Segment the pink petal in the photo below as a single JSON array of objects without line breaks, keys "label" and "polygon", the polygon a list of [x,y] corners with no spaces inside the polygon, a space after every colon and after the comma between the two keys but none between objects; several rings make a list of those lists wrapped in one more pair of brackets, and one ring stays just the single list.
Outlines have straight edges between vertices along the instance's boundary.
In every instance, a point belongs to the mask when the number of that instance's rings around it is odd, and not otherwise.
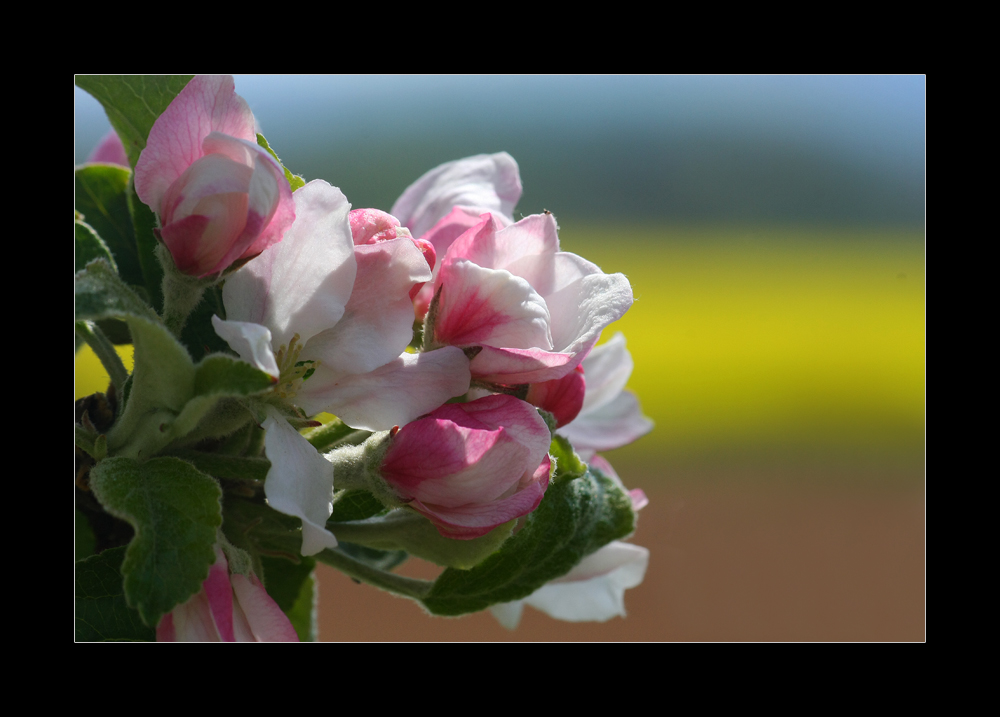
[{"label": "pink petal", "polygon": [[552,347],[549,329],[549,314],[544,302],[528,283],[506,271],[486,269],[464,260],[444,263],[437,281],[441,291],[434,331],[435,343],[459,346],[485,345],[523,349],[539,348],[550,351]]},{"label": "pink petal", "polygon": [[584,403],[584,398],[586,391],[586,384],[582,369],[578,366],[575,370],[560,379],[544,382],[531,384],[525,400],[532,404],[553,414],[557,421],[557,426],[561,427],[566,425],[577,417]]},{"label": "pink petal", "polygon": [[251,580],[240,574],[233,574],[231,578],[232,589],[235,593],[238,604],[248,624],[253,637],[259,642],[298,642],[299,638],[288,618],[255,577]]},{"label": "pink petal", "polygon": [[499,499],[518,485],[528,449],[517,442],[502,427],[494,430],[479,430],[441,419],[424,418],[407,425],[396,436],[411,432],[403,446],[394,442],[381,467],[382,476],[392,484],[404,501],[415,499],[444,508],[460,507],[471,503],[482,504]]},{"label": "pink petal", "polygon": [[233,630],[233,598],[231,585],[229,579],[228,563],[220,547],[215,545],[216,561],[211,568],[208,578],[203,585],[203,591],[207,598],[215,624],[223,641],[231,642],[236,640]]},{"label": "pink petal", "polygon": [[294,220],[295,215],[294,202],[290,188],[281,167],[266,150],[253,141],[242,140],[214,132],[204,140],[204,150],[207,155],[223,154],[252,168],[247,187],[248,199],[247,215],[243,231],[231,244],[219,264],[218,272],[240,258],[249,258],[259,254],[268,247],[279,242]]},{"label": "pink petal", "polygon": [[[456,207],[421,238],[433,246],[435,257],[443,258],[451,244],[467,230],[485,221],[479,215],[460,207]],[[426,313],[434,294],[434,283],[429,283],[424,285],[417,294],[413,297],[415,314],[418,319],[422,319]],[[433,262],[429,262],[434,270],[433,278],[436,279],[440,266],[439,261],[436,267]]]},{"label": "pink petal", "polygon": [[129,168],[131,167],[125,149],[121,140],[114,130],[110,130],[91,154],[88,158],[86,162],[97,162],[115,164]]},{"label": "pink petal", "polygon": [[352,235],[355,245],[373,244],[383,241],[396,238],[397,234],[396,230],[400,225],[399,220],[387,213],[377,209],[366,208],[351,210],[349,217]]},{"label": "pink petal", "polygon": [[190,274],[201,274],[207,265],[201,264],[199,255],[202,245],[202,239],[211,221],[208,216],[190,215],[181,220],[165,226],[161,229],[161,237],[169,250],[177,266],[182,272]]},{"label": "pink petal", "polygon": [[211,132],[219,132],[252,142],[256,140],[254,119],[247,103],[235,93],[233,78],[229,76],[196,76],[182,90],[155,122],[135,168],[135,187],[140,199],[159,213],[161,200],[167,189],[187,168],[203,155],[202,142]]},{"label": "pink petal", "polygon": [[527,447],[529,452],[523,469],[529,471],[537,467],[547,453],[551,442],[551,435],[544,421],[530,404],[510,396],[495,394],[457,406],[469,416],[492,428],[504,427],[515,440]]},{"label": "pink petal", "polygon": [[571,354],[532,349],[498,348],[484,345],[481,350],[473,359],[471,365],[472,373],[478,380],[510,385],[541,382],[560,378],[574,369],[580,359]]},{"label": "pink petal", "polygon": [[510,218],[522,191],[517,164],[509,154],[503,152],[491,155],[477,155],[441,165],[427,173],[407,188],[389,212],[409,228],[415,237],[421,237],[456,206],[467,207],[476,214],[488,211],[497,214],[507,224],[513,223]]},{"label": "pink petal", "polygon": [[425,504],[418,500],[412,501],[409,505],[432,521],[443,536],[454,539],[469,540],[486,534],[496,527],[533,511],[541,501],[548,484],[551,464],[547,454],[536,470],[527,472],[522,480],[524,484],[521,490],[505,498],[483,504],[475,504],[457,507],[447,507]]},{"label": "pink petal", "polygon": [[[446,260],[466,259],[484,268],[503,269],[522,275],[510,268],[519,261],[526,260],[528,266],[536,266],[541,256],[553,256],[559,249],[556,221],[551,214],[531,215],[514,224],[505,228],[494,220],[486,223],[483,227],[475,232],[466,232],[453,243],[449,249]],[[523,277],[544,296],[547,287],[534,276],[527,272]]]}]

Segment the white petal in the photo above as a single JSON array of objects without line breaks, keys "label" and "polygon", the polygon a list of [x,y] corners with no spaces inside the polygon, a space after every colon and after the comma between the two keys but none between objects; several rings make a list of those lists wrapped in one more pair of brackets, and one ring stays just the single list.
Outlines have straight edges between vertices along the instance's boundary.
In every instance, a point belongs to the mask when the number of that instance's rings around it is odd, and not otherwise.
[{"label": "white petal", "polygon": [[584,450],[597,451],[605,451],[627,445],[652,430],[654,424],[643,415],[637,399],[630,391],[623,391],[611,401],[600,408],[579,416],[575,420],[559,429],[558,433],[568,438],[581,455]]},{"label": "white petal", "polygon": [[338,322],[351,295],[357,270],[348,216],[350,205],[340,190],[321,180],[313,180],[294,193],[296,219],[280,242],[268,248],[227,280],[223,289],[223,298],[229,320],[255,322],[271,329],[275,346],[287,345],[294,334],[298,334],[302,343]]},{"label": "white petal", "polygon": [[[603,328],[620,318],[631,307],[633,300],[631,287],[625,276],[620,273],[609,275],[598,272],[580,277],[550,293],[542,293],[550,313],[554,350],[571,353],[585,351],[596,342]],[[578,266],[586,262],[575,255],[562,253],[556,257],[566,257],[557,262],[566,264],[568,259]]]},{"label": "white petal", "polygon": [[454,347],[445,348],[421,354],[403,354],[393,361],[374,371],[358,375],[339,375],[325,370],[322,364],[304,384],[296,400],[309,416],[328,410],[350,426],[369,430],[387,430],[396,425],[401,426],[437,408],[453,397],[462,395],[468,390],[471,378],[468,360],[462,350]]},{"label": "white petal", "polygon": [[462,206],[477,214],[488,211],[497,215],[505,225],[512,224],[513,209],[521,195],[521,185],[517,164],[509,154],[503,152],[490,155],[478,155],[444,164],[428,172],[407,188],[389,212],[411,230],[414,237],[420,237],[456,206]]},{"label": "white petal", "polygon": [[614,541],[587,557],[565,577],[547,584],[523,601],[557,619],[576,622],[583,621],[605,621],[616,616],[625,616],[624,597],[625,590],[639,585],[643,580],[648,563],[649,551],[645,548],[618,541]]},{"label": "white petal", "polygon": [[586,387],[584,402],[579,415],[584,416],[590,411],[599,409],[609,403],[624,390],[634,366],[632,358],[626,347],[625,337],[619,331],[607,342],[594,348],[583,362]]},{"label": "white petal", "polygon": [[275,378],[279,378],[279,371],[271,345],[272,338],[270,330],[260,324],[237,321],[224,321],[213,315],[212,320],[213,326],[217,334],[226,341],[233,350],[245,361],[264,371]]},{"label": "white petal", "polygon": [[301,551],[303,555],[312,555],[337,545],[336,538],[324,527],[332,512],[333,466],[273,408],[268,408],[268,418],[264,421],[266,454],[272,464],[265,481],[265,492],[269,506],[280,512],[301,518],[303,530]]},{"label": "white petal", "polygon": [[489,608],[492,613],[501,625],[509,630],[514,630],[519,624],[523,611],[523,606],[524,602],[519,600],[512,602],[495,604]]},{"label": "white petal", "polygon": [[322,364],[335,371],[354,374],[365,373],[386,364],[400,355],[412,339],[413,307],[409,292],[416,283],[429,280],[431,274],[426,260],[410,238],[404,237],[369,245],[356,246],[355,253],[358,268],[353,290],[343,316],[336,326],[315,336],[303,352],[303,357],[320,360]]}]

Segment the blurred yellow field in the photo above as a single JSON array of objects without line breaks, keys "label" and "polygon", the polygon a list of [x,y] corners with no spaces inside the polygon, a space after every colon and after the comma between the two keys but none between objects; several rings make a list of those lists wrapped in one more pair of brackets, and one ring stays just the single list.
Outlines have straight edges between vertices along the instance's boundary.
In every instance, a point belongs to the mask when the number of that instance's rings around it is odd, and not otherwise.
[{"label": "blurred yellow field", "polygon": [[[870,230],[655,227],[561,226],[562,247],[592,260],[608,272],[621,271],[629,277],[637,301],[627,315],[605,333],[624,332],[636,366],[630,385],[658,427],[633,448],[637,452],[686,456],[759,446],[913,451],[923,441],[925,362],[925,303],[923,239],[919,233]],[[108,381],[94,355],[86,347],[76,358],[76,397],[104,389]],[[121,347],[128,366],[131,348]]]}]

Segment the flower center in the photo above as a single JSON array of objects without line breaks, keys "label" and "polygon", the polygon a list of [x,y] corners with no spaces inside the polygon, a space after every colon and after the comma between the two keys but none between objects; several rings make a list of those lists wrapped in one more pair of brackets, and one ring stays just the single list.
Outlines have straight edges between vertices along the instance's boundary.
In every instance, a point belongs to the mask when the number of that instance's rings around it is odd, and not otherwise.
[{"label": "flower center", "polygon": [[274,356],[279,369],[279,382],[275,390],[280,398],[290,399],[295,396],[301,387],[302,383],[311,377],[319,365],[319,361],[309,360],[299,360],[299,356],[303,347],[299,342],[300,338],[296,332],[287,346],[281,346]]}]

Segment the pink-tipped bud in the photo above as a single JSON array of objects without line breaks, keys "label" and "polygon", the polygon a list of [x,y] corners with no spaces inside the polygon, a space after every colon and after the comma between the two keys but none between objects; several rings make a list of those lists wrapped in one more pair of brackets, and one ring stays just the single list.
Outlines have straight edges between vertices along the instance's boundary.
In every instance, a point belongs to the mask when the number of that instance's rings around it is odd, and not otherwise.
[{"label": "pink-tipped bud", "polygon": [[397,229],[401,224],[395,217],[381,210],[368,208],[350,210],[349,219],[353,240],[355,245],[375,244],[379,242],[397,238]]},{"label": "pink-tipped bud", "polygon": [[157,641],[182,642],[228,642],[299,641],[296,632],[285,614],[264,589],[259,580],[253,575],[230,574],[226,558],[221,548],[215,545],[216,559],[200,592],[162,618],[157,628]]},{"label": "pink-tipped bud", "polygon": [[280,164],[256,141],[253,116],[244,100],[235,94],[232,77],[197,76],[180,92],[153,125],[134,172],[136,194],[159,215],[162,238],[180,272],[201,277],[219,273],[237,261],[250,259],[280,240],[295,218],[291,189]]},{"label": "pink-tipped bud", "polygon": [[402,501],[431,520],[443,536],[458,539],[470,539],[484,535],[496,527],[533,511],[538,505],[548,484],[550,464],[547,452],[550,441],[549,429],[531,405],[507,395],[492,395],[468,403],[444,405],[427,416],[403,426],[395,436],[381,464],[380,473]]},{"label": "pink-tipped bud", "polygon": [[[433,244],[423,239],[413,239],[413,241],[422,254],[432,272],[436,263],[436,253]],[[411,301],[415,301],[425,282],[422,282],[414,285],[409,294]],[[417,318],[422,318],[423,314],[419,314]],[[426,313],[426,307],[423,312]]]},{"label": "pink-tipped bud", "polygon": [[582,408],[585,394],[585,380],[582,366],[577,366],[576,369],[562,378],[540,383],[531,384],[526,399],[529,403],[553,414],[557,421],[557,427],[564,426],[576,418]]},{"label": "pink-tipped bud", "polygon": [[115,164],[129,168],[130,166],[125,149],[121,140],[115,131],[111,130],[102,140],[88,158],[87,162],[97,162]]}]

